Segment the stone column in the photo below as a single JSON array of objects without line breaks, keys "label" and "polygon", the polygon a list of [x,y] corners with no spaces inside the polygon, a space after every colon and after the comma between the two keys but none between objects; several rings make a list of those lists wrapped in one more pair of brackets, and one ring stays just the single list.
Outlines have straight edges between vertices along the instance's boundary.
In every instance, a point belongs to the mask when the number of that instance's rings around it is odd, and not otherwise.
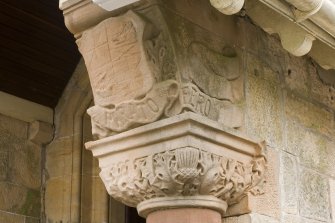
[{"label": "stone column", "polygon": [[[111,12],[105,11],[90,1],[78,1],[64,9],[65,21],[69,28],[76,36],[79,49],[86,63],[93,92],[95,105],[87,111],[92,121],[92,131],[97,140],[86,143],[86,147],[99,159],[100,175],[110,195],[128,206],[136,207],[140,216],[147,218],[147,223],[185,223],[189,222],[218,223],[225,214],[229,206],[238,203],[249,193],[260,194],[265,168],[264,143],[244,135],[238,129],[243,126],[243,112],[239,102],[243,97],[243,78],[241,70],[242,56],[238,49],[232,44],[207,34],[206,30],[186,25],[189,21],[172,13],[169,4],[186,4],[179,0],[175,2],[141,1]],[[204,6],[195,6],[205,10],[211,10],[210,2],[205,2]],[[223,18],[228,23],[233,23],[231,19]]]}]

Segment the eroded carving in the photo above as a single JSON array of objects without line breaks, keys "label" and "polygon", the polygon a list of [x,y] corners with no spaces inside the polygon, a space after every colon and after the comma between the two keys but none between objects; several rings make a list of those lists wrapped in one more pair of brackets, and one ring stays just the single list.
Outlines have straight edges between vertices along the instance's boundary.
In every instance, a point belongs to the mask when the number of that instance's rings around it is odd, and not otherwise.
[{"label": "eroded carving", "polygon": [[238,202],[250,190],[261,192],[257,186],[262,183],[265,166],[265,160],[263,156],[255,159],[250,163],[244,163],[195,148],[191,147],[185,147],[177,149],[163,152],[131,161],[129,160],[116,163],[105,169],[100,173],[101,177],[104,181],[110,195],[122,202],[130,206],[135,206],[141,202],[150,199],[160,197],[192,196],[199,195],[212,195],[227,202],[229,205]]},{"label": "eroded carving", "polygon": [[[230,127],[235,128],[242,126],[243,118],[244,117],[242,109],[229,101],[225,100],[220,100],[209,96],[203,92],[194,84],[189,83],[187,84],[183,84],[181,88],[180,99],[181,105],[181,110],[186,111],[191,111],[200,114],[209,118],[213,120],[218,121]],[[231,117],[233,114],[234,118]]]},{"label": "eroded carving", "polygon": [[232,82],[240,77],[239,60],[237,54],[233,48],[227,47],[221,52],[216,51],[209,48],[201,43],[193,42],[188,49],[188,53],[190,60],[190,65],[192,69],[192,73],[190,75],[191,81],[195,83],[203,92],[212,97],[221,100],[227,100],[233,102],[237,101],[242,97],[240,92],[240,95],[234,95],[239,89],[235,90]]},{"label": "eroded carving", "polygon": [[133,100],[122,103],[113,108],[108,108],[97,105],[89,108],[87,112],[91,116],[92,122],[93,135],[97,135],[99,137],[105,137],[113,132],[119,132],[133,126],[152,122],[158,119],[163,114],[168,115],[171,107],[178,96],[179,92],[179,86],[177,82],[172,80],[168,80],[157,84],[150,90],[142,100]]},{"label": "eroded carving", "polygon": [[79,49],[83,56],[87,67],[93,92],[95,105],[87,111],[92,119],[93,134],[101,138],[112,134],[116,132],[120,132],[139,125],[155,121],[164,113],[168,114],[169,109],[178,95],[179,91],[178,83],[174,81],[176,69],[171,50],[167,45],[167,42],[162,32],[157,30],[152,24],[147,23],[137,15],[130,11],[124,15],[114,18],[110,18],[105,20],[90,30],[84,32],[81,38],[78,42]]},{"label": "eroded carving", "polygon": [[114,106],[122,102],[143,96],[151,89],[154,83],[154,75],[147,63],[144,49],[142,44],[145,26],[145,22],[132,12],[129,12],[121,17],[111,18],[105,20],[90,30],[85,31],[78,43],[80,51],[84,58],[88,70],[95,101],[95,105],[106,106]]}]

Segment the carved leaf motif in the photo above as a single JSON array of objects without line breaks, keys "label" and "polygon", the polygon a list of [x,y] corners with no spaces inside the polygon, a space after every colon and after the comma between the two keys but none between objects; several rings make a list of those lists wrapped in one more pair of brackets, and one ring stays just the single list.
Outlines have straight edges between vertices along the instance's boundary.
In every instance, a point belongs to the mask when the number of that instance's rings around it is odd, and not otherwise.
[{"label": "carved leaf motif", "polygon": [[256,187],[262,182],[265,165],[265,159],[261,157],[249,164],[245,164],[220,156],[191,147],[187,147],[159,153],[146,157],[135,160],[134,163],[126,162],[113,165],[110,169],[111,180],[109,180],[108,188],[109,193],[115,198],[131,206],[136,206],[139,202],[156,197],[183,196],[202,195],[212,195],[225,201],[229,204],[233,204],[237,202],[249,191]]}]

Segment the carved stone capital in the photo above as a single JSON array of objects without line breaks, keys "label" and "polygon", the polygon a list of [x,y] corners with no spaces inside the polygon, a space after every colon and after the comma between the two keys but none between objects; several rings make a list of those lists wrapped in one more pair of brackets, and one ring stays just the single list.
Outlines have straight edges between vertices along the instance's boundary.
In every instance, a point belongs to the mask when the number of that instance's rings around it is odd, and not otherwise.
[{"label": "carved stone capital", "polygon": [[93,142],[86,143],[86,148],[92,151],[94,156],[98,158],[101,171],[100,175],[109,194],[118,200],[130,206],[137,207],[140,215],[145,217],[151,212],[162,209],[188,207],[200,207],[214,210],[224,214],[228,206],[239,202],[248,192],[261,193],[266,160],[263,154],[263,144],[251,140],[246,137],[230,131],[207,118],[189,112],[153,123]]}]

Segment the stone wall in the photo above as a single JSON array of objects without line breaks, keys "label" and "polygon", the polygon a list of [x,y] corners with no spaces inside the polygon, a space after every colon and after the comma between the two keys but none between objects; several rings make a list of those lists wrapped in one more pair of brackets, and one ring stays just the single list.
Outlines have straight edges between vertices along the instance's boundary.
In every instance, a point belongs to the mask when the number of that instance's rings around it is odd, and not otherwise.
[{"label": "stone wall", "polygon": [[0,114],[0,222],[7,223],[38,223],[40,218],[41,210],[41,171],[42,161],[41,157],[42,151],[41,146],[33,143],[28,139],[28,135],[29,123],[8,117]]},{"label": "stone wall", "polygon": [[[265,190],[275,203],[264,203],[252,208],[253,213],[242,217],[225,218],[224,222],[281,222],[285,223],[308,222],[335,222],[334,203],[335,196],[334,192],[335,154],[335,131],[334,122],[335,100],[335,82],[326,81],[322,74],[326,71],[319,68],[317,64],[307,57],[298,58],[290,55],[282,49],[280,42],[276,36],[268,36],[256,26],[249,23],[245,23],[246,38],[243,47],[245,58],[244,74],[245,78],[245,114],[245,131],[250,135],[255,135],[262,138],[267,142],[268,154],[280,161],[278,166],[269,159],[268,167],[271,173],[275,168],[279,175],[278,181],[274,176],[268,177],[271,187]],[[272,185],[274,179],[277,181]],[[260,198],[253,198],[257,201]]]},{"label": "stone wall", "polygon": [[[248,37],[253,43],[245,46],[246,63],[245,74],[246,80],[245,84],[246,100],[246,130],[248,134],[255,134],[266,140],[270,152],[277,154],[280,158],[280,174],[279,181],[281,216],[272,216],[274,222],[331,222],[331,215],[333,222],[335,213],[331,214],[331,197],[334,201],[335,194],[330,192],[330,182],[335,178],[335,132],[334,121],[335,101],[334,96],[335,92],[334,83],[328,83],[322,79],[322,70],[308,57],[299,58],[290,55],[282,49],[277,38],[267,35],[253,25],[247,24]],[[265,218],[257,217],[255,222],[270,222]],[[269,161],[269,167],[274,165]],[[266,211],[263,215],[270,215]]]}]

